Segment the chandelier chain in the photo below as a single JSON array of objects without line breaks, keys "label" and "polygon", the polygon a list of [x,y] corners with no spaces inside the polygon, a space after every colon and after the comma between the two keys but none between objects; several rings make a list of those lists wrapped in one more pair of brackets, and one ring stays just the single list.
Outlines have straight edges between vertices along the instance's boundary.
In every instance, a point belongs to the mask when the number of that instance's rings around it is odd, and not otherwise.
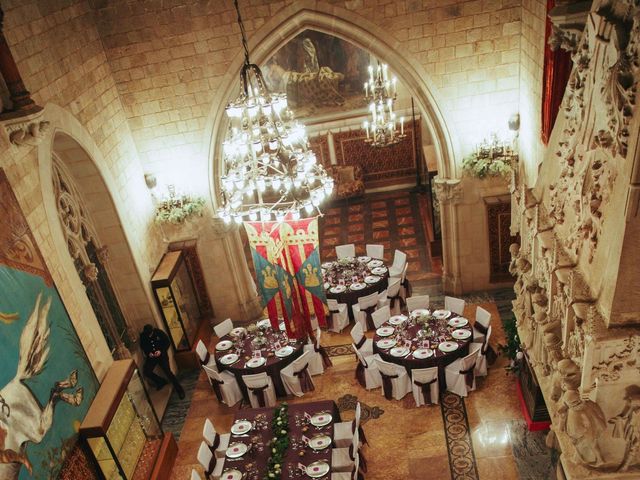
[{"label": "chandelier chain", "polygon": [[246,31],[242,19],[238,2],[238,0],[234,0],[234,4],[237,14],[237,21],[240,29],[242,41],[242,46],[244,51],[245,61],[245,66],[250,64],[248,44],[246,36]]}]

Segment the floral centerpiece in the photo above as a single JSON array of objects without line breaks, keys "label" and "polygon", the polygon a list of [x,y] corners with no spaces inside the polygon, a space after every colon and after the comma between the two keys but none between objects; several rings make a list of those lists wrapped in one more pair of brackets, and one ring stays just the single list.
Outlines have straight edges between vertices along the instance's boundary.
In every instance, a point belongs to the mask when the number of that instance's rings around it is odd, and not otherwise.
[{"label": "floral centerpiece", "polygon": [[481,144],[477,146],[476,151],[464,159],[462,167],[465,172],[471,176],[482,179],[488,177],[506,177],[513,171],[513,163],[517,157],[515,153],[509,145],[498,140],[497,135],[493,134],[491,142],[485,141]]},{"label": "floral centerpiece", "polygon": [[285,402],[275,409],[272,424],[273,437],[270,444],[271,448],[271,454],[267,464],[267,474],[265,479],[270,480],[278,480],[281,478],[282,468],[286,452],[289,446],[288,406],[289,405]]},{"label": "floral centerpiece", "polygon": [[186,194],[178,195],[175,190],[175,186],[169,185],[169,195],[158,203],[156,210],[155,221],[159,224],[166,223],[181,224],[189,217],[195,215],[202,216],[205,204],[205,199],[201,197],[193,197]]},{"label": "floral centerpiece", "polygon": [[365,263],[353,258],[342,258],[332,264],[329,268],[325,269],[324,278],[325,281],[333,285],[338,284],[340,279],[344,279],[346,283],[351,283],[356,276],[360,283],[369,273],[368,267]]}]

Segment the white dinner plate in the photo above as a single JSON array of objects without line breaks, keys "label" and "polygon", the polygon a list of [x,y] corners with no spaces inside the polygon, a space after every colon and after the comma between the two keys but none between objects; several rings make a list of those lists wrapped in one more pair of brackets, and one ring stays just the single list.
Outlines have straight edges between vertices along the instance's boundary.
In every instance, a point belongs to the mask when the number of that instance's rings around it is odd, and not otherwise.
[{"label": "white dinner plate", "polygon": [[372,269],[371,268],[371,273],[375,275],[382,275],[386,273],[387,272],[387,268],[383,266],[379,266]]},{"label": "white dinner plate", "polygon": [[366,284],[357,282],[350,285],[350,287],[351,290],[361,290],[365,288],[366,288]]},{"label": "white dinner plate", "polygon": [[233,346],[233,342],[229,340],[224,340],[217,343],[215,348],[219,351],[225,351],[229,349]]},{"label": "white dinner plate", "polygon": [[231,470],[224,471],[220,478],[222,480],[241,480],[243,475],[239,470],[235,469],[229,469]]},{"label": "white dinner plate", "polygon": [[332,267],[334,262],[325,262],[321,264],[321,268],[327,269],[331,267]]},{"label": "white dinner plate", "polygon": [[364,282],[365,280],[365,283],[369,284],[378,283],[376,282],[380,281],[381,277],[375,275],[371,275],[366,277],[365,276]]},{"label": "white dinner plate", "polygon": [[235,435],[241,435],[246,433],[252,430],[253,426],[252,423],[246,420],[238,420],[232,425],[231,429],[231,433]]},{"label": "white dinner plate", "polygon": [[441,320],[448,318],[451,314],[451,311],[447,310],[435,310],[432,314],[434,318]]},{"label": "white dinner plate", "polygon": [[371,261],[371,257],[367,256],[360,256],[356,259],[361,262],[366,263]]},{"label": "white dinner plate", "polygon": [[394,357],[398,357],[398,358],[407,356],[410,352],[410,349],[407,347],[401,346],[403,347],[395,347],[390,350],[390,355]]},{"label": "white dinner plate", "polygon": [[310,439],[308,444],[311,449],[316,450],[322,450],[326,448],[331,445],[332,441],[328,435],[321,434],[315,436]]},{"label": "white dinner plate", "polygon": [[392,325],[399,325],[406,321],[407,317],[404,315],[395,315],[391,317],[390,318],[388,322]]},{"label": "white dinner plate", "polygon": [[257,322],[256,325],[258,327],[262,327],[262,328],[271,326],[270,321],[270,319],[266,318]]},{"label": "white dinner plate", "polygon": [[380,267],[383,265],[383,261],[381,260],[376,259],[369,261],[367,265],[369,268],[373,268]]},{"label": "white dinner plate", "polygon": [[450,320],[449,319],[448,325],[455,328],[464,326],[468,324],[469,323],[468,319],[467,319],[463,317],[457,317]]},{"label": "white dinner plate", "polygon": [[235,442],[230,444],[226,450],[226,456],[229,458],[238,458],[245,454],[248,450],[248,446],[246,444],[239,442]]},{"label": "white dinner plate", "polygon": [[446,341],[439,344],[438,347],[439,350],[445,353],[449,353],[454,351],[458,349],[458,344],[455,342]]},{"label": "white dinner plate", "polygon": [[265,357],[254,357],[252,358],[245,363],[246,367],[251,368],[257,368],[265,364],[267,360]]},{"label": "white dinner plate", "polygon": [[393,327],[385,326],[387,327],[381,327],[376,330],[376,334],[382,337],[387,337],[393,334],[395,330]]},{"label": "white dinner plate", "polygon": [[418,348],[420,349],[416,349],[413,353],[413,357],[417,359],[425,359],[431,357],[434,353],[433,349],[427,348]]},{"label": "white dinner plate", "polygon": [[391,338],[386,338],[379,340],[376,344],[379,348],[383,349],[387,349],[393,347],[397,342],[395,339]]},{"label": "white dinner plate", "polygon": [[220,358],[220,362],[224,365],[230,365],[238,361],[239,357],[237,354],[233,353],[229,353]]},{"label": "white dinner plate", "polygon": [[328,425],[332,420],[332,415],[329,413],[325,412],[321,412],[315,414],[311,417],[310,422],[313,426],[320,427]]},{"label": "white dinner plate", "polygon": [[464,340],[470,337],[472,333],[470,330],[466,329],[457,329],[452,332],[452,337],[456,339],[463,340]]},{"label": "white dinner plate", "polygon": [[236,337],[243,335],[246,333],[246,329],[243,327],[236,327],[230,331],[230,335]]},{"label": "white dinner plate", "polygon": [[324,461],[317,461],[310,464],[306,467],[306,473],[309,477],[313,478],[317,478],[322,477],[329,473],[330,467],[328,463]]},{"label": "white dinner plate", "polygon": [[286,357],[290,355],[294,352],[294,348],[292,346],[288,345],[284,347],[279,349],[280,350],[275,351],[275,356],[282,358]]},{"label": "white dinner plate", "polygon": [[346,289],[347,288],[343,285],[337,285],[331,288],[330,287],[330,292],[336,294],[343,293]]}]

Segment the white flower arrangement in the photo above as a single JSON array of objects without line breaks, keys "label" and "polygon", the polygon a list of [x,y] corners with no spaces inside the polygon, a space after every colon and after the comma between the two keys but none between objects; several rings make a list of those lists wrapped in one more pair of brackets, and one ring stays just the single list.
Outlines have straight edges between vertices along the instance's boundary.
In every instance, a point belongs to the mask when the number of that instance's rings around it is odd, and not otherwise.
[{"label": "white flower arrangement", "polygon": [[205,205],[205,199],[201,197],[192,197],[185,194],[181,195],[177,195],[174,188],[169,188],[169,196],[160,201],[156,208],[155,222],[159,224],[167,223],[176,224],[182,224],[188,218],[194,215],[201,216]]},{"label": "white flower arrangement", "polygon": [[477,146],[476,150],[470,155],[463,160],[463,170],[470,176],[482,179],[488,177],[506,177],[510,175],[513,170],[513,164],[517,156],[508,144],[499,141],[495,133],[492,137],[491,142],[484,141],[481,145]]}]

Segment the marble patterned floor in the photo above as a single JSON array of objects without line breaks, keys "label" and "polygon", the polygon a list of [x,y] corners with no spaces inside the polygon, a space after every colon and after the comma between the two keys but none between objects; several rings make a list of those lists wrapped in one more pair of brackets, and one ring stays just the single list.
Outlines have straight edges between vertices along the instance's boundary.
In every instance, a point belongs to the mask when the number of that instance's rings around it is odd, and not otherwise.
[{"label": "marble patterned floor", "polygon": [[[504,371],[507,359],[499,357],[486,379],[479,380],[477,389],[463,400],[452,394],[444,394],[442,405],[416,408],[411,394],[400,401],[387,401],[379,390],[365,391],[354,379],[356,361],[349,349],[350,338],[347,330],[341,334],[326,333],[323,337],[323,344],[331,347],[333,366],[322,375],[314,377],[316,390],[300,399],[291,397],[285,399],[292,403],[327,399],[336,400],[346,421],[352,418],[356,399],[366,404],[367,420],[364,426],[370,445],[363,450],[368,462],[367,480],[427,479],[432,480],[512,479],[539,480],[553,479],[553,458],[544,445],[544,433],[529,433],[526,429],[515,392],[515,378]],[[201,438],[204,420],[208,415],[220,431],[228,431],[238,406],[230,407],[218,403],[204,376],[201,372],[194,389],[179,439],[179,452],[171,479],[188,479],[193,467],[201,473],[195,457]],[[468,296],[467,316],[473,318],[477,304],[488,309],[494,317],[495,335],[491,342],[494,347],[504,342],[504,333],[501,327],[500,315],[509,315],[510,292]],[[437,296],[431,300],[436,305],[443,300]]]}]

